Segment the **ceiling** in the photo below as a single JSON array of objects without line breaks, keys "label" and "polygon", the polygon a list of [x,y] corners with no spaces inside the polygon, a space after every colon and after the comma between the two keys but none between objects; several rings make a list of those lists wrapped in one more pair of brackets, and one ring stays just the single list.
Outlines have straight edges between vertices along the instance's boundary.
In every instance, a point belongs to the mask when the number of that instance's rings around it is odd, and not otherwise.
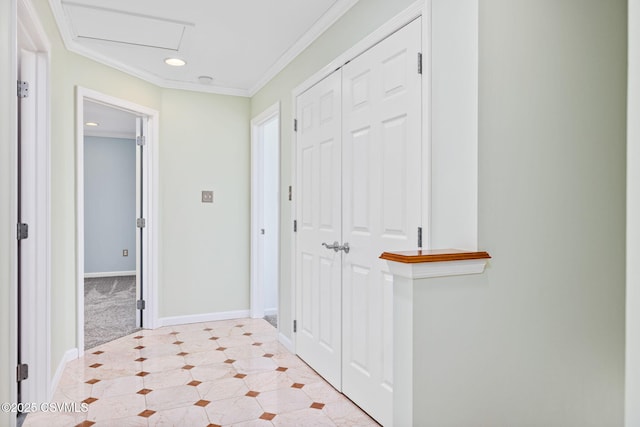
[{"label": "ceiling", "polygon": [[[244,96],[252,96],[359,0],[79,0],[49,0],[66,47],[70,50],[126,72],[163,87]],[[163,61],[170,57],[176,57],[187,61],[184,67],[171,67]]]}]

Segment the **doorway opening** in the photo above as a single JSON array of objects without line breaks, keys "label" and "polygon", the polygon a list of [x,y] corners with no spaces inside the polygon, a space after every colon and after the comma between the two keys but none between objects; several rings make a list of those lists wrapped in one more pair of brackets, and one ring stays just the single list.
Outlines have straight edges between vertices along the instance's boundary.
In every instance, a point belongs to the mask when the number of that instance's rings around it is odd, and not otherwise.
[{"label": "doorway opening", "polygon": [[156,247],[154,220],[157,174],[154,168],[154,138],[157,133],[157,112],[125,101],[82,88],[78,88],[77,101],[77,140],[78,261],[78,345],[81,352],[133,332],[141,328],[153,328],[155,323]]},{"label": "doorway opening", "polygon": [[280,121],[279,104],[275,104],[252,120],[252,216],[251,277],[251,315],[255,318],[264,318],[277,328],[279,273],[279,266],[280,178]]}]

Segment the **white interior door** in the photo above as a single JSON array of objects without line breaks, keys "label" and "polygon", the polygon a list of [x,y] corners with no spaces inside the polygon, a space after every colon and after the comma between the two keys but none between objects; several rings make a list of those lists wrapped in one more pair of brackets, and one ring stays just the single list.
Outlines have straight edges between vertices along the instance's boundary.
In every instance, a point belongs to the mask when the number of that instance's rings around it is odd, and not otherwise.
[{"label": "white interior door", "polygon": [[421,161],[422,157],[421,118],[421,76],[418,70],[418,56],[421,51],[421,22],[417,19],[343,67],[342,137],[343,151],[343,220],[342,239],[350,245],[350,252],[343,257],[343,392],[383,425],[390,425],[392,420],[392,393],[393,389],[392,362],[393,342],[392,329],[393,280],[385,262],[378,258],[383,251],[416,249],[418,242],[418,228],[421,224]]},{"label": "white interior door", "polygon": [[341,241],[341,126],[341,74],[338,70],[298,97],[297,102],[298,132],[296,152],[297,160],[297,198],[296,211],[297,225],[296,242],[297,322],[296,353],[337,389],[341,391],[341,326],[341,253],[320,245],[324,243],[331,244]]}]

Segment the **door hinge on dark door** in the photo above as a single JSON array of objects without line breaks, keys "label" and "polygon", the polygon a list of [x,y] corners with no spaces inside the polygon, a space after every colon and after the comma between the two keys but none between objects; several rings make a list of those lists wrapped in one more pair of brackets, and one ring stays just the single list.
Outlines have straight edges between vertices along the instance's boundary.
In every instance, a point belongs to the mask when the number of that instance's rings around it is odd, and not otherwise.
[{"label": "door hinge on dark door", "polygon": [[423,65],[422,57],[422,53],[419,52],[418,55],[418,74],[422,74]]},{"label": "door hinge on dark door", "polygon": [[293,231],[296,232],[297,232],[297,220],[294,220],[293,223]]},{"label": "door hinge on dark door", "polygon": [[297,331],[297,320],[293,320],[293,332],[296,333]]},{"label": "door hinge on dark door", "polygon": [[29,94],[29,83],[25,81],[17,81],[17,96],[20,98],[27,98]]},{"label": "door hinge on dark door", "polygon": [[418,247],[421,248],[422,248],[422,227],[418,227]]},{"label": "door hinge on dark door", "polygon": [[294,119],[293,128],[294,132],[297,132],[298,127],[298,123],[297,119]]},{"label": "door hinge on dark door", "polygon": [[19,364],[16,369],[17,381],[18,382],[28,379],[28,364]]},{"label": "door hinge on dark door", "polygon": [[28,224],[24,223],[18,223],[17,226],[17,240],[23,240],[28,238],[29,234],[29,229]]},{"label": "door hinge on dark door", "polygon": [[137,300],[136,302],[136,306],[138,310],[144,310],[146,307],[146,301],[144,300]]}]

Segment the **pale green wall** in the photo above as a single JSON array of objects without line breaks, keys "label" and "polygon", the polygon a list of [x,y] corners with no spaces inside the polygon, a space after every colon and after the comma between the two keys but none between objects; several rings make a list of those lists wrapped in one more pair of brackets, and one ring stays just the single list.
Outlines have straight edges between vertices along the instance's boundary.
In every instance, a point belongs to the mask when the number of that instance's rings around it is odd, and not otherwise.
[{"label": "pale green wall", "polygon": [[484,275],[425,281],[415,292],[416,314],[414,334],[415,391],[414,418],[422,426],[563,426],[622,426],[624,394],[625,186],[626,0],[481,0],[480,5],[479,136],[479,245],[494,257]]},{"label": "pale green wall", "polygon": [[[3,95],[0,100],[0,263],[0,403],[14,401],[12,391],[15,387],[15,365],[16,361],[14,335],[11,330],[16,327],[13,321],[15,296],[11,292],[15,258],[15,218],[13,210],[14,205],[10,202],[15,184],[13,177],[14,170],[14,156],[16,107],[15,97],[9,95],[15,93],[15,51],[16,38],[15,33],[15,1],[1,1],[0,6],[0,74],[0,91]],[[16,415],[0,411],[0,425],[9,427],[11,418]]]},{"label": "pale green wall", "polygon": [[[250,211],[250,100],[245,98],[187,92],[174,90],[164,90],[162,95],[161,118],[160,176],[162,192],[160,211],[162,227],[160,233],[161,259],[160,317],[243,310],[249,309]],[[201,190],[214,190],[214,204],[201,204]]]},{"label": "pale green wall", "polygon": [[[292,175],[292,91],[296,87],[344,52],[412,4],[412,0],[361,0],[328,30],[252,98],[251,113],[253,118],[278,101],[281,107],[281,194],[288,195],[288,186],[293,184]],[[291,204],[285,196],[281,199],[280,274],[279,301],[279,317],[280,331],[287,337],[292,338],[292,287],[291,280],[292,258],[291,247],[292,229]]]}]

